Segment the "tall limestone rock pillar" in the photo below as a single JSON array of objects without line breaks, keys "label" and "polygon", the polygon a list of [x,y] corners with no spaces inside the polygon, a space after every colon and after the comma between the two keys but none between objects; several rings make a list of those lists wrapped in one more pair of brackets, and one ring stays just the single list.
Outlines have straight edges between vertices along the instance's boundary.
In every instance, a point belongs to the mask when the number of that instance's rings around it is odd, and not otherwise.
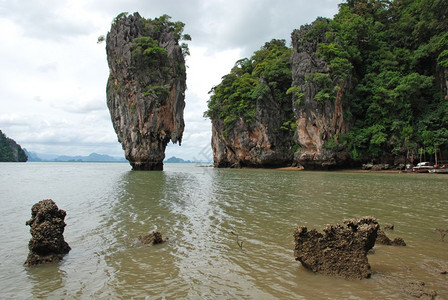
[{"label": "tall limestone rock pillar", "polygon": [[183,50],[185,46],[180,46],[178,41],[182,38],[183,22],[169,22],[170,17],[165,15],[153,20],[143,18],[137,13],[130,15],[123,13],[116,17],[106,38],[107,59],[110,71],[107,87],[107,103],[114,128],[125,152],[125,156],[135,170],[162,170],[166,145],[170,140],[174,143],[181,143],[184,127],[183,111],[185,106],[186,74]]},{"label": "tall limestone rock pillar", "polygon": [[326,61],[322,56],[317,54],[319,44],[328,42],[325,36],[328,20],[319,17],[312,25],[305,25],[292,33],[293,54],[291,58],[292,72],[292,85],[294,89],[293,98],[293,109],[297,124],[295,139],[300,149],[294,154],[294,163],[302,165],[309,169],[325,169],[345,165],[349,159],[349,154],[343,149],[338,149],[337,134],[348,133],[349,125],[344,119],[344,110],[348,109],[343,104],[342,98],[350,87],[350,68],[343,70],[347,76],[335,76],[332,72],[330,62]]}]

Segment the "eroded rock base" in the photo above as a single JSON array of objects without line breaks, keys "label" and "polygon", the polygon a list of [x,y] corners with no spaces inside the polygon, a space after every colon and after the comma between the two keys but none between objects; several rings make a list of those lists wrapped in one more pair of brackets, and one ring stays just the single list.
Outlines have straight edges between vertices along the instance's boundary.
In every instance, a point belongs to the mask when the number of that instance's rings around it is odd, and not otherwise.
[{"label": "eroded rock base", "polygon": [[43,200],[34,205],[31,210],[32,212],[31,219],[25,223],[32,228],[30,230],[32,237],[29,243],[29,253],[25,265],[30,266],[38,265],[40,264],[60,261],[71,249],[67,242],[65,242],[63,235],[64,229],[66,225],[64,221],[66,215],[65,211],[59,209],[53,200],[47,199],[48,200]]},{"label": "eroded rock base", "polygon": [[132,169],[138,171],[162,171],[163,169],[163,162],[131,162]]},{"label": "eroded rock base", "polygon": [[298,226],[294,234],[295,244],[294,258],[301,262],[304,267],[314,272],[318,272],[327,275],[337,276],[349,279],[358,279],[369,278],[371,275],[371,270],[367,256],[368,251],[374,247],[379,225],[376,219],[372,217],[365,217],[358,220],[344,220],[345,226],[339,224],[335,225],[329,225],[323,230],[323,234],[313,229],[309,231],[306,226]]}]

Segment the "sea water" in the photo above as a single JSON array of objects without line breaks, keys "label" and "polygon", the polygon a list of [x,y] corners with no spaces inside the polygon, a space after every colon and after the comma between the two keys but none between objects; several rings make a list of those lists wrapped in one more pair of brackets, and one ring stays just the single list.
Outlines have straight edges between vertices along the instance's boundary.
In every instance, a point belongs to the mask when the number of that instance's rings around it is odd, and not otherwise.
[{"label": "sea water", "polygon": [[[398,299],[410,297],[406,290],[410,284],[424,282],[426,290],[437,291],[439,299],[448,299],[448,275],[441,273],[448,270],[448,236],[443,242],[433,228],[448,228],[448,176],[433,174],[407,174],[340,172],[316,172],[251,169],[218,169],[190,164],[165,164],[165,170],[160,172],[132,171],[127,163],[0,163],[0,298],[5,299],[113,299],[117,298],[182,299]],[[383,226],[394,224],[395,230],[386,232],[390,238],[402,237],[408,246],[403,247],[376,245],[369,258],[373,278],[351,281],[312,273],[295,261],[293,233],[296,226],[301,225],[320,230],[330,223],[342,223],[344,219],[375,216]],[[59,263],[30,268],[24,266],[28,251],[29,227],[24,224],[31,216],[31,206],[43,199],[53,199],[59,207],[67,212],[64,237],[73,250]],[[168,242],[149,247],[140,243],[137,237],[159,230]]]}]

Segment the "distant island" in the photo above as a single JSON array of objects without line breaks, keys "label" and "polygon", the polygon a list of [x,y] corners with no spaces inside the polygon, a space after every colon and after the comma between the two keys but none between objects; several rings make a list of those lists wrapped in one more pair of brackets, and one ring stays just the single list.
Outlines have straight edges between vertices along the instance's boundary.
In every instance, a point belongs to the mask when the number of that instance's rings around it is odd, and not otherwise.
[{"label": "distant island", "polygon": [[0,130],[0,162],[26,162],[28,158],[25,152],[13,139],[9,138]]},{"label": "distant island", "polygon": [[194,162],[189,160],[185,160],[181,158],[178,158],[174,156],[173,156],[169,158],[165,160],[164,159],[164,163],[196,163]]}]

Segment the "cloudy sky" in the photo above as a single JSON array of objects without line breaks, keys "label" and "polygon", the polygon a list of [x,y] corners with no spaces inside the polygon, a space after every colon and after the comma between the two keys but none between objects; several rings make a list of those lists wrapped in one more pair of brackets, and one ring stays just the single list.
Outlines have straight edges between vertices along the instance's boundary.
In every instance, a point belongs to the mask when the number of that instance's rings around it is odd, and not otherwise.
[{"label": "cloudy sky", "polygon": [[289,46],[291,30],[313,21],[318,16],[331,17],[337,12],[339,0],[191,0],[0,0],[0,130],[31,152],[71,155],[87,155],[93,152],[120,157],[124,155],[112,126],[106,103],[105,87],[109,72],[106,59],[105,44],[97,44],[97,37],[108,33],[113,18],[121,12],[139,12],[142,17],[153,18],[166,14],[170,15],[173,21],[183,21],[186,25],[183,33],[191,34],[192,40],[189,45],[191,55],[187,59],[187,79],[186,106],[184,114],[186,124],[182,146],[171,144],[167,147],[166,157],[175,156],[187,159],[201,159],[210,158],[211,125],[209,120],[203,118],[209,90],[220,82],[221,77],[228,73],[238,59],[249,57],[265,43],[274,38],[286,40]]}]

